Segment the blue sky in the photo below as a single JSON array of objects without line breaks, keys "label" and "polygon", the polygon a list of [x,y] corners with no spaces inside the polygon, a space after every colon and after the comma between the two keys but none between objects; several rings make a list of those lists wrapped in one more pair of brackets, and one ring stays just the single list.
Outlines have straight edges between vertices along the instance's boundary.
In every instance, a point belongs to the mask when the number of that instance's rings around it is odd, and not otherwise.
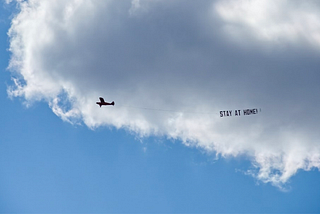
[{"label": "blue sky", "polygon": [[[147,1],[126,1],[100,5],[101,11],[94,5],[71,1],[63,22],[59,14],[60,8],[68,8],[63,2],[43,1],[42,7],[29,5],[30,11],[19,18],[21,25],[17,24],[14,29],[23,41],[23,46],[9,47],[17,37],[7,34],[15,7],[14,3],[7,5],[2,2],[0,12],[0,62],[1,72],[0,97],[1,101],[0,150],[0,212],[57,213],[85,212],[96,213],[128,213],[132,212],[183,213],[320,213],[320,174],[317,167],[318,157],[317,124],[318,114],[299,114],[306,110],[312,112],[319,107],[318,43],[297,30],[298,39],[293,36],[286,40],[290,32],[279,32],[254,12],[260,10],[257,5],[249,5],[256,9],[238,12],[255,19],[272,33],[265,37],[256,23],[247,26],[246,20],[241,20],[243,29],[233,23],[234,17],[225,11],[233,1],[212,1],[216,9],[213,22],[209,22],[207,16],[199,16],[211,1],[204,1],[198,4],[188,1],[165,2],[153,4]],[[219,118],[219,110],[245,107],[262,107],[262,114],[236,118]],[[17,57],[18,50],[25,51],[20,61],[24,66],[8,70],[11,54]],[[94,104],[102,93],[108,101],[115,100],[116,106],[109,108],[100,108]],[[306,13],[313,12],[308,5],[292,5],[291,11],[283,15],[289,19],[300,9]],[[14,88],[12,77],[18,78],[23,84]],[[318,28],[302,29],[317,34]],[[197,106],[193,106],[195,100],[202,100]],[[41,18],[31,19],[37,13]],[[150,109],[171,110],[167,111],[155,111]],[[90,9],[94,9],[96,16],[92,14]],[[215,29],[213,34],[207,27]],[[237,38],[243,38],[241,45]],[[46,13],[50,19],[43,18]],[[283,5],[278,5],[280,12]],[[281,114],[277,109],[284,109]]]}]

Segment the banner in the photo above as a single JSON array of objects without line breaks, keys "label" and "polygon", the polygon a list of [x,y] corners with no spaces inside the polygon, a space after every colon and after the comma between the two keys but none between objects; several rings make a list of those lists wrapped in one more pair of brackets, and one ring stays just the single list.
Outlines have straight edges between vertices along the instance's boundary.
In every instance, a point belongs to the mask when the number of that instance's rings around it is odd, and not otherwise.
[{"label": "banner", "polygon": [[[259,112],[257,108],[254,108],[252,109],[237,110],[231,111],[233,110],[220,111],[220,117],[225,117],[238,116],[242,116],[258,114],[258,112]],[[261,108],[260,111],[261,113]]]}]

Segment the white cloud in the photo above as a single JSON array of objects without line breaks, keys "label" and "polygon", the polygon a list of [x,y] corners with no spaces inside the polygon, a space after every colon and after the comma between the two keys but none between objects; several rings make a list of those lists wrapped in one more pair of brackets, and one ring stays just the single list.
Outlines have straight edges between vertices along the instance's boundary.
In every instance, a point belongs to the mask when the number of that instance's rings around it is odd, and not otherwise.
[{"label": "white cloud", "polygon": [[307,1],[285,0],[272,1],[266,0],[257,1],[249,0],[223,0],[214,5],[215,10],[221,18],[225,21],[224,25],[224,29],[236,39],[245,40],[251,36],[259,40],[266,42],[276,43],[276,45],[290,43],[305,42],[312,46],[320,47],[320,14],[319,16],[320,4],[316,1]]},{"label": "white cloud", "polygon": [[[259,180],[281,186],[300,169],[307,170],[320,167],[319,124],[320,115],[318,114],[319,98],[318,49],[312,50],[304,41],[317,45],[318,27],[304,27],[310,34],[300,29],[297,19],[292,23],[293,16],[297,10],[296,2],[260,1],[217,1],[212,5],[212,1],[153,1],[47,0],[32,0],[19,3],[21,11],[13,20],[9,33],[12,56],[9,66],[14,76],[14,86],[8,89],[9,95],[25,97],[26,102],[44,100],[48,102],[54,113],[66,121],[77,123],[81,121],[91,128],[102,126],[113,126],[119,128],[124,128],[141,136],[157,135],[180,140],[186,145],[196,147],[224,156],[236,156],[245,154],[250,158],[257,171],[253,173]],[[241,117],[219,118],[219,111],[241,109],[249,107],[262,108],[262,112],[254,116]],[[251,29],[248,33],[240,33],[247,45],[245,49],[230,42],[230,37],[226,37],[225,25],[237,29]],[[275,41],[279,43],[288,36],[290,40],[284,47],[274,46],[273,51],[267,53],[260,47]],[[317,20],[317,7],[305,6],[298,12],[305,17],[313,17]],[[117,102],[114,107],[100,109],[95,103],[101,95],[107,100]],[[275,11],[283,11],[286,5],[286,15],[272,16]],[[290,31],[280,29],[288,22]],[[295,31],[302,40],[289,35]],[[260,29],[264,29],[271,33],[265,34]],[[259,46],[251,46],[251,40]],[[278,18],[280,26],[274,25]],[[214,6],[215,16],[211,15]]]}]

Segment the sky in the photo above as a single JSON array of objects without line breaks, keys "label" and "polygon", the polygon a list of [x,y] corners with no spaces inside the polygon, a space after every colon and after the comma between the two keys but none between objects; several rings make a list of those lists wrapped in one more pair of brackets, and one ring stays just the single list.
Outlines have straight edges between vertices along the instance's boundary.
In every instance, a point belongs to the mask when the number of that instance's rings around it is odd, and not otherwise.
[{"label": "sky", "polygon": [[[0,10],[0,52],[1,56],[0,113],[0,213],[75,213],[79,212],[102,213],[186,213],[320,213],[320,187],[319,98],[320,86],[319,62],[320,52],[320,5],[319,1],[251,0],[205,0],[201,1],[181,0],[172,1],[162,0],[67,0],[32,0],[26,1],[2,0]],[[107,101],[114,101],[116,105],[99,107],[96,103],[101,95]],[[253,109],[256,114],[244,115],[245,109]],[[222,112],[232,112],[230,117]]]}]

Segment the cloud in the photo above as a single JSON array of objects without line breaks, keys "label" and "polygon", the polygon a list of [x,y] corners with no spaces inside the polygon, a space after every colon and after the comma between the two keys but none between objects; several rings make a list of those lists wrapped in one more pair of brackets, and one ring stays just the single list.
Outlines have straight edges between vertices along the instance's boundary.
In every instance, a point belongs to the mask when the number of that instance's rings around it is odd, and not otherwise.
[{"label": "cloud", "polygon": [[214,5],[215,10],[224,21],[224,29],[233,39],[241,41],[241,40],[251,36],[259,40],[264,43],[274,43],[277,45],[282,45],[288,43],[302,46],[307,45],[320,47],[320,17],[319,13],[320,5],[318,1],[292,1],[284,0],[274,1],[264,0],[260,1],[244,0],[228,0],[226,1],[220,1]]},{"label": "cloud", "polygon": [[[9,32],[11,57],[9,68],[12,72],[13,84],[8,90],[9,95],[23,97],[27,103],[43,100],[47,102],[54,113],[66,121],[85,124],[90,128],[109,126],[125,129],[140,136],[161,136],[182,141],[187,146],[196,147],[223,157],[245,155],[251,159],[254,169],[249,172],[262,182],[269,182],[276,186],[283,186],[299,169],[308,170],[320,167],[319,121],[320,117],[318,112],[319,102],[319,49],[317,37],[320,31],[310,20],[318,20],[319,3],[311,1],[304,4],[293,1],[215,1],[141,1],[59,0],[18,1],[20,11],[14,18]],[[262,108],[258,115],[220,118],[219,110],[241,110],[247,108]],[[108,101],[115,100],[115,107],[100,108],[95,103],[101,95]],[[300,20],[294,16],[305,17]]]}]

